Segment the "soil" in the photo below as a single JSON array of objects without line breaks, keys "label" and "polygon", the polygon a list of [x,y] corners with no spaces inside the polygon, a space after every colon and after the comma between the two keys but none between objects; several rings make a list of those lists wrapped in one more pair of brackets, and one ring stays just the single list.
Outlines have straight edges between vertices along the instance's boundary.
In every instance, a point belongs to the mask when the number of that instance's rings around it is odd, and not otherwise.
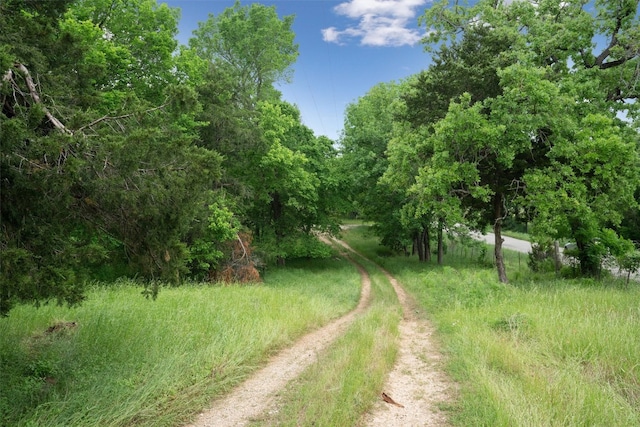
[{"label": "soil", "polygon": [[415,304],[396,280],[389,273],[382,269],[395,290],[403,309],[403,318],[399,326],[400,336],[399,357],[385,384],[384,394],[402,406],[390,404],[383,397],[375,406],[372,412],[364,417],[364,425],[369,426],[400,427],[431,426],[448,426],[447,418],[440,407],[450,401],[455,390],[453,384],[445,375],[442,368],[443,359],[433,336],[434,328],[426,319],[421,318]]},{"label": "soil", "polygon": [[[396,280],[385,272],[397,293],[403,307],[404,317],[400,325],[400,346],[399,357],[394,370],[390,373],[384,392],[372,411],[364,416],[361,424],[371,426],[404,426],[447,426],[446,418],[437,406],[449,400],[453,387],[441,370],[441,356],[432,338],[433,328],[427,321],[419,317],[413,303]],[[265,413],[274,409],[278,392],[283,391],[288,382],[300,375],[305,368],[317,361],[318,354],[344,333],[352,321],[366,309],[370,301],[370,279],[366,271],[354,262],[361,276],[361,294],[358,306],[352,311],[322,328],[305,335],[292,346],[275,355],[267,364],[223,398],[214,402],[211,408],[200,414],[197,419],[190,427],[230,427],[245,426]],[[347,250],[354,252],[346,243],[338,242]],[[348,253],[342,254],[349,259]]]}]

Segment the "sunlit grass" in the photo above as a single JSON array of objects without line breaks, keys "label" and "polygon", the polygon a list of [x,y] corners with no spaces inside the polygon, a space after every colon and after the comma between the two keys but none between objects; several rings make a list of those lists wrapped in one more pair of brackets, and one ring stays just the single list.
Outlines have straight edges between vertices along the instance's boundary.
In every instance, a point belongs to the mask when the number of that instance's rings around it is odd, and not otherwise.
[{"label": "sunlit grass", "polygon": [[[7,319],[0,320],[0,425],[75,426],[135,425],[172,426],[180,424],[207,405],[211,399],[224,393],[262,364],[266,357],[307,331],[326,323],[353,308],[358,300],[360,284],[357,271],[345,261],[336,259],[290,264],[287,268],[270,271],[263,285],[238,287],[190,286],[162,289],[156,302],[140,296],[140,288],[129,283],[107,287],[95,287],[81,307],[72,309],[50,306],[38,308],[18,306]],[[51,325],[62,321],[78,323],[54,334],[44,332]]]},{"label": "sunlit grass", "polygon": [[[449,373],[461,384],[460,398],[451,410],[452,421],[458,426],[640,426],[640,288],[633,286],[627,289],[615,283],[590,280],[563,280],[548,276],[533,276],[528,271],[525,257],[519,266],[517,254],[507,254],[507,269],[512,283],[507,285],[499,283],[494,269],[488,264],[449,252],[443,266],[415,261],[414,257],[395,256],[381,257],[386,267],[409,289],[435,323],[447,357]],[[376,241],[357,228],[346,236],[349,242],[370,254],[376,255]]]}]

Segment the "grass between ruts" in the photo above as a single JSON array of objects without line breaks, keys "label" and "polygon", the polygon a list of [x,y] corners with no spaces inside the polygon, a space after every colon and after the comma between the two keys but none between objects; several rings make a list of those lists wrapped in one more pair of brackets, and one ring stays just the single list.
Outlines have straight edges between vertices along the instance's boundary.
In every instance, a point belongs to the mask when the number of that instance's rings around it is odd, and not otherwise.
[{"label": "grass between ruts", "polygon": [[[358,301],[361,282],[357,271],[345,260],[336,257],[328,260],[291,263],[286,268],[269,271],[264,284],[244,287],[195,285],[162,289],[156,301],[147,300],[140,295],[140,288],[127,282],[107,287],[95,286],[82,306],[71,309],[51,305],[38,308],[18,306],[7,318],[0,320],[0,426],[178,426],[208,405],[212,398],[222,395],[263,363],[274,351],[287,345],[305,332],[320,326],[352,309]],[[77,326],[67,324],[58,331],[45,332],[52,324],[75,321]]]},{"label": "grass between ruts", "polygon": [[281,397],[283,404],[276,413],[266,414],[264,418],[253,423],[256,426],[274,425],[279,426],[354,426],[362,416],[380,397],[387,373],[392,369],[398,350],[398,326],[402,311],[395,293],[389,282],[375,265],[352,254],[370,275],[372,288],[371,305],[349,328],[345,335],[341,337],[324,352],[318,356],[318,361],[310,367],[295,381],[291,383]]},{"label": "grass between ruts", "polygon": [[420,264],[415,259],[402,256],[379,257],[375,241],[361,227],[348,232],[345,239],[354,247],[381,262],[416,298],[434,322],[447,357],[449,373],[460,383],[460,394],[456,403],[449,408],[452,423],[464,426],[640,426],[640,285],[633,285],[626,289],[616,281],[564,280],[533,275],[517,264],[517,257],[509,253],[507,271],[512,280],[510,285],[499,284],[494,268],[472,260],[446,255],[444,267],[432,263]]}]

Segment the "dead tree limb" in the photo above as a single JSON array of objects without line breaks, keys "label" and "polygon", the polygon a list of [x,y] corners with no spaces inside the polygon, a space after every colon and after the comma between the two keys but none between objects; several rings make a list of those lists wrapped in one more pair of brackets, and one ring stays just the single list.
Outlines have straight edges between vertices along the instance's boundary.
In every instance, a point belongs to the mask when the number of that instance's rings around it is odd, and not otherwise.
[{"label": "dead tree limb", "polygon": [[14,95],[18,93],[23,96],[29,96],[35,104],[39,104],[42,108],[45,115],[55,128],[65,134],[70,135],[81,133],[86,129],[90,129],[94,126],[102,122],[115,122],[122,132],[126,128],[118,121],[134,117],[140,114],[147,114],[165,108],[168,104],[168,100],[158,106],[141,111],[115,116],[105,115],[75,130],[70,130],[56,117],[51,112],[44,104],[38,92],[37,87],[27,67],[23,64],[19,63],[15,63],[14,68],[20,72],[23,77],[29,92],[28,95],[22,92],[19,85],[15,80],[15,73],[13,69],[6,71],[2,77],[2,81],[10,84],[13,88]]},{"label": "dead tree limb", "polygon": [[66,128],[63,123],[52,114],[50,112],[43,104],[38,93],[37,88],[35,84],[27,67],[20,63],[15,63],[14,66],[17,69],[22,73],[26,84],[29,90],[30,95],[34,102],[41,105],[46,116],[55,128],[68,135],[73,135],[73,132]]},{"label": "dead tree limb", "polygon": [[[91,128],[101,122],[106,121],[126,119],[134,116],[140,113],[135,111],[135,113],[131,113],[118,116],[113,116],[105,115],[95,120],[90,123],[80,127],[74,133],[82,132],[84,129]],[[143,111],[144,114],[148,113],[164,108],[169,104],[166,102],[158,106]]]}]

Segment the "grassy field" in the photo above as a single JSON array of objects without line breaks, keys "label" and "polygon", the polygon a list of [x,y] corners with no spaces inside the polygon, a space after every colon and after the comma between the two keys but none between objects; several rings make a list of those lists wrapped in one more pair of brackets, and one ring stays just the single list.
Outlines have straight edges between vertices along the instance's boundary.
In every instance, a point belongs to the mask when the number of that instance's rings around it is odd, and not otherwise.
[{"label": "grassy field", "polygon": [[[270,270],[263,285],[241,287],[189,286],[162,289],[156,302],[141,297],[140,288],[125,282],[107,287],[95,285],[83,306],[72,309],[50,306],[38,308],[20,306],[0,323],[0,426],[171,426],[180,425],[261,365],[268,356],[305,333],[352,309],[358,300],[360,280],[356,270],[346,261],[336,257],[322,261],[291,263],[284,269]],[[459,399],[448,408],[452,424],[464,426],[640,426],[640,285],[625,288],[621,281],[566,280],[531,274],[522,255],[506,252],[509,285],[499,284],[491,264],[491,250],[449,244],[444,266],[417,262],[416,257],[394,256],[378,247],[362,226],[345,232],[346,241],[391,272],[414,295],[436,326],[450,376],[459,382]],[[258,425],[355,425],[376,398],[396,355],[400,307],[388,282],[373,264],[360,260],[372,275],[372,305],[312,366],[282,394],[283,405],[276,414],[254,422]]]},{"label": "grassy field", "polygon": [[450,417],[456,426],[640,426],[640,285],[626,289],[618,282],[599,282],[591,280],[559,280],[551,276],[534,276],[526,271],[526,262],[518,264],[517,254],[507,253],[507,272],[512,280],[510,285],[499,284],[494,270],[485,261],[451,254],[445,257],[445,265],[420,264],[412,257],[381,256],[373,238],[365,233],[362,227],[346,233],[346,240],[394,274],[419,301],[436,325],[448,359],[448,371],[460,384],[459,401],[451,407]]},{"label": "grassy field", "polygon": [[291,263],[284,269],[270,270],[263,285],[242,287],[222,287],[195,285],[162,289],[156,301],[147,300],[140,295],[141,288],[125,282],[107,287],[95,286],[82,306],[71,309],[53,306],[17,308],[0,322],[0,426],[174,426],[182,423],[216,396],[223,394],[257,368],[271,354],[305,332],[328,322],[353,308],[359,298],[360,280],[357,271],[346,261],[337,257],[329,260]]}]

